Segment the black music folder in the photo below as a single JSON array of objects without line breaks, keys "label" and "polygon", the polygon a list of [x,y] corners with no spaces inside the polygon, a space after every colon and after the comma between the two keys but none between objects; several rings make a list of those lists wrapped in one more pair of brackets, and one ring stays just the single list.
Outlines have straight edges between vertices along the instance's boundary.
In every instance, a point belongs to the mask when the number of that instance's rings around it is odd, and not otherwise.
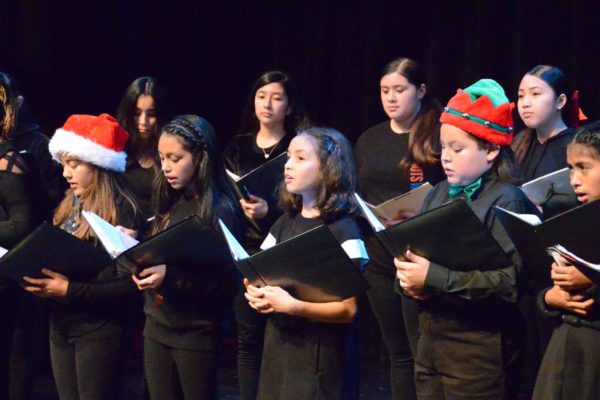
[{"label": "black music folder", "polygon": [[45,278],[41,271],[44,267],[64,275],[75,281],[88,280],[112,263],[112,259],[104,250],[78,238],[44,221],[26,237],[0,259],[0,275],[22,283],[22,277],[27,276],[35,278]]},{"label": "black music folder", "polygon": [[322,225],[251,256],[247,253],[222,222],[220,223],[236,265],[241,272],[253,285],[261,287],[266,285],[279,286],[289,291],[292,296],[304,301],[321,303],[341,300],[352,297],[369,289],[368,284],[327,226]]},{"label": "black music folder", "polygon": [[117,262],[125,259],[142,268],[162,264],[170,264],[182,266],[197,267],[211,269],[215,266],[220,266],[232,262],[231,255],[224,239],[220,233],[215,230],[205,221],[197,215],[193,215],[123,252],[117,258]]},{"label": "black music folder", "polygon": [[287,153],[282,153],[244,175],[240,177],[227,170],[227,173],[234,182],[234,187],[239,197],[247,199],[248,193],[261,198],[270,202],[277,197],[276,192],[283,179],[284,166],[287,161]]},{"label": "black music folder", "polygon": [[[494,207],[497,216],[521,253],[525,253],[530,258],[538,258],[549,260],[544,254],[547,248],[559,244],[578,256],[593,263],[600,263],[600,237],[596,235],[600,232],[600,227],[598,223],[600,216],[600,200],[578,206],[542,222],[539,218],[530,215],[513,213],[498,207]],[[549,276],[549,266],[546,272]]]},{"label": "black music folder", "polygon": [[403,258],[407,250],[454,271],[489,270],[499,269],[511,265],[512,261],[470,207],[464,200],[459,200],[448,203],[387,228],[379,222],[358,194],[354,195],[362,210],[363,214],[370,223],[375,232],[376,236],[394,257]]}]

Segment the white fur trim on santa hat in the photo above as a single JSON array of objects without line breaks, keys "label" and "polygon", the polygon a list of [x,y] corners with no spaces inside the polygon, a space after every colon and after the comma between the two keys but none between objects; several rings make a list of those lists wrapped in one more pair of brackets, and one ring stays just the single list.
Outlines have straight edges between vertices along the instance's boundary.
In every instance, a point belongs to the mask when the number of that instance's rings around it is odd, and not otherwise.
[{"label": "white fur trim on santa hat", "polygon": [[124,151],[120,152],[116,152],[88,139],[69,131],[59,128],[54,134],[49,143],[49,150],[54,160],[60,161],[59,155],[69,155],[103,168],[119,172],[125,171],[127,155]]}]

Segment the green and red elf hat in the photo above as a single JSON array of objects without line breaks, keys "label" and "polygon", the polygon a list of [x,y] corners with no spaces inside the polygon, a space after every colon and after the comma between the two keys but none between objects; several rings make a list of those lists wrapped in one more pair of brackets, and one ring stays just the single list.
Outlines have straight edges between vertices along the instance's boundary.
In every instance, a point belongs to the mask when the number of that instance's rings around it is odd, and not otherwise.
[{"label": "green and red elf hat", "polygon": [[512,142],[514,133],[512,113],[515,107],[514,103],[509,102],[502,87],[494,79],[482,79],[474,84],[462,90],[458,89],[456,95],[449,100],[440,117],[440,122],[452,125],[489,142],[503,146],[509,146]]}]

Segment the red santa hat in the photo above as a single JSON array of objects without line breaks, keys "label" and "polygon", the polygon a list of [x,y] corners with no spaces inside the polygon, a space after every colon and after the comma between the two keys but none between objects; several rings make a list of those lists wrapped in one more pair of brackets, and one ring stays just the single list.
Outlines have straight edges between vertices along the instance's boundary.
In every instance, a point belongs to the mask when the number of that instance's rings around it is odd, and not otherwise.
[{"label": "red santa hat", "polygon": [[52,156],[56,161],[60,161],[60,156],[71,156],[102,168],[122,173],[125,169],[127,154],[123,151],[129,135],[117,122],[113,117],[107,114],[102,114],[98,116],[88,115],[71,115],[62,127],[57,129],[49,143],[49,150]]}]

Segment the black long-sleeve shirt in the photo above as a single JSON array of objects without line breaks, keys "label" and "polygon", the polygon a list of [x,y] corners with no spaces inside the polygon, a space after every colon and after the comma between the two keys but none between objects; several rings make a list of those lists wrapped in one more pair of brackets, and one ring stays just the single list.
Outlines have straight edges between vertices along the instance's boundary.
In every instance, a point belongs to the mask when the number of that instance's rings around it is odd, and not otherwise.
[{"label": "black long-sleeve shirt", "polygon": [[[66,337],[78,336],[90,333],[107,324],[112,324],[116,330],[122,323],[128,309],[133,302],[132,296],[137,294],[137,288],[131,278],[132,271],[116,264],[106,252],[106,256],[88,261],[100,266],[105,265],[101,272],[92,279],[87,281],[69,281],[66,298],[53,300],[50,307],[50,320],[53,327],[59,330]],[[138,227],[138,218],[129,202],[120,197],[115,200],[115,205],[117,209],[117,224],[136,231]],[[81,210],[76,205],[70,218],[80,214]],[[97,240],[92,240],[91,244],[98,247],[103,245]],[[73,227],[66,229],[65,223],[61,228],[72,232]],[[47,267],[52,270],[52,265]]]},{"label": "black long-sleeve shirt", "polygon": [[[483,176],[482,187],[468,203],[512,261],[512,263],[503,268],[490,270],[484,267],[466,272],[453,271],[440,264],[431,263],[425,281],[425,290],[434,296],[422,303],[423,308],[432,311],[460,315],[471,321],[501,322],[502,317],[512,313],[519,294],[519,290],[523,274],[521,258],[511,240],[493,211],[492,206],[497,206],[516,213],[539,214],[536,208],[516,186],[498,181],[488,173]],[[445,181],[435,186],[424,202],[423,212],[438,207],[451,200],[449,194],[449,183]],[[464,249],[466,253],[478,249]]]},{"label": "black long-sleeve shirt", "polygon": [[[238,274],[230,259],[226,259],[221,265],[214,265],[211,274],[200,274],[198,269],[189,266],[167,265],[165,278],[158,290],[146,292],[144,310],[147,317],[144,336],[173,348],[206,351],[214,349],[217,345],[222,312],[226,302],[231,300],[237,291],[239,279]],[[183,197],[170,209],[170,217],[165,229],[197,213],[197,200]],[[224,205],[214,211],[238,238],[241,219],[235,211]]]}]

